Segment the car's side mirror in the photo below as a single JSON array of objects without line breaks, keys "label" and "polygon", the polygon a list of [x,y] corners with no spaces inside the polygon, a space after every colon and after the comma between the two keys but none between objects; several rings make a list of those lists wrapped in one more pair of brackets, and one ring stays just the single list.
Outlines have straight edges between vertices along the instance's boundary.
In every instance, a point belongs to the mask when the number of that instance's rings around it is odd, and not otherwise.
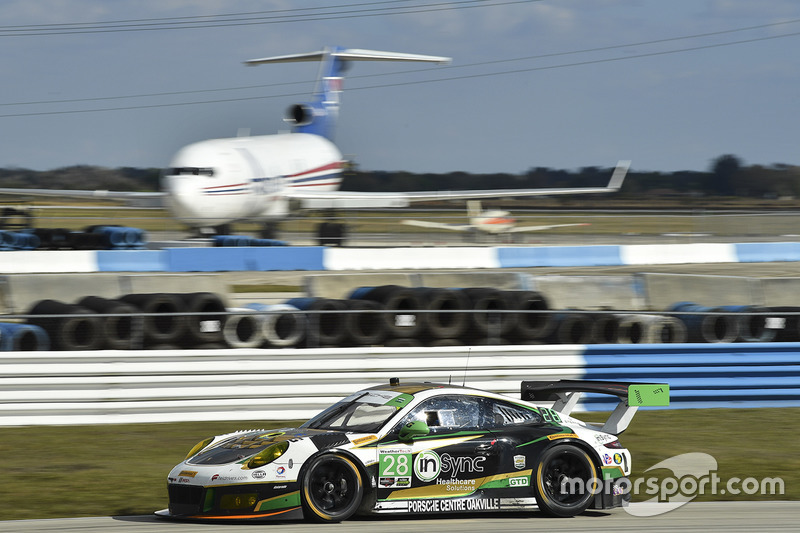
[{"label": "car's side mirror", "polygon": [[415,438],[428,435],[431,432],[428,426],[424,421],[417,420],[406,423],[400,430],[399,435],[399,441],[411,441]]}]

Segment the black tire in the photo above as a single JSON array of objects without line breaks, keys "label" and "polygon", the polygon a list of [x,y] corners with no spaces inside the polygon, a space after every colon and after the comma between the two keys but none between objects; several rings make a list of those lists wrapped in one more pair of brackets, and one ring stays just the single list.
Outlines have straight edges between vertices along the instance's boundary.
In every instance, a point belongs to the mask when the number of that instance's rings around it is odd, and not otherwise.
[{"label": "black tire", "polygon": [[202,315],[187,314],[184,318],[186,327],[183,342],[186,346],[193,346],[199,344],[218,343],[223,341],[223,331],[226,318],[224,304],[218,295],[208,292],[198,292],[194,293],[177,293],[172,295],[183,302],[184,310],[188,313],[206,313]]},{"label": "black tire", "polygon": [[[534,493],[540,511],[546,515],[556,517],[571,517],[582,513],[588,508],[594,497],[592,490],[595,481],[596,471],[594,464],[586,451],[571,444],[562,444],[550,448],[543,453],[538,463],[534,478]],[[564,483],[568,479],[578,479],[582,480],[573,487]],[[575,491],[569,489],[575,487]]]},{"label": "black tire", "polygon": [[302,479],[301,495],[303,508],[305,517],[320,522],[340,522],[349,518],[359,509],[364,493],[363,482],[361,473],[357,467],[349,458],[339,455],[328,454],[319,456],[311,460]]},{"label": "black tire", "polygon": [[385,308],[377,302],[366,300],[344,300],[350,311],[364,311],[366,312],[348,313],[344,315],[344,326],[351,344],[357,346],[369,346],[381,344],[386,337],[386,323],[382,314],[378,312]]},{"label": "black tire", "polygon": [[186,311],[184,303],[180,298],[172,294],[155,293],[151,294],[130,294],[122,296],[119,300],[134,306],[142,312],[161,316],[144,316],[144,328],[145,346],[169,344],[176,343],[185,333],[187,326],[186,316],[178,314]]},{"label": "black tire", "polygon": [[440,288],[418,288],[417,291],[420,296],[420,300],[426,304],[425,310],[432,311],[426,315],[426,323],[430,336],[437,339],[456,339],[461,337],[468,327],[469,315],[464,311],[470,308],[470,301],[462,291]]},{"label": "black tire", "polygon": [[143,341],[143,317],[135,315],[139,312],[134,306],[118,301],[95,296],[88,296],[78,300],[77,305],[98,313],[122,316],[106,316],[102,318],[103,330],[107,349],[130,349],[141,348]]}]

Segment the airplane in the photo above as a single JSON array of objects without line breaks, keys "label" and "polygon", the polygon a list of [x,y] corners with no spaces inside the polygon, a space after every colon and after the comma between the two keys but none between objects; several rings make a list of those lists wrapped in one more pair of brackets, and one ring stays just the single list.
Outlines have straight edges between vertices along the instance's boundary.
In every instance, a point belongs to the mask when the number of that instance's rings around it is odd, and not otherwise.
[{"label": "airplane", "polygon": [[[176,153],[166,169],[161,172],[161,192],[130,192],[0,188],[0,194],[9,194],[130,200],[161,200],[173,217],[198,233],[230,234],[231,223],[241,221],[257,221],[263,224],[262,237],[273,238],[276,224],[299,209],[406,208],[411,202],[568,194],[611,193],[619,189],[630,165],[630,161],[619,161],[607,187],[484,190],[387,192],[358,192],[338,190],[347,162],[332,140],[339,109],[345,70],[355,61],[386,61],[448,63],[452,60],[446,57],[334,47],[314,52],[276,56],[244,61],[249,66],[277,63],[319,61],[322,69],[311,102],[291,105],[284,120],[292,125],[291,133],[205,140],[185,146]],[[319,244],[344,244],[345,224],[324,222],[318,226]]]},{"label": "airplane", "polygon": [[501,210],[482,210],[480,200],[467,200],[468,224],[454,224],[423,220],[402,220],[401,224],[424,228],[441,229],[451,231],[466,232],[474,236],[480,233],[492,235],[502,235],[526,232],[542,231],[556,228],[574,226],[588,226],[588,223],[578,223],[524,226],[516,226],[516,219],[512,217],[509,211]]}]

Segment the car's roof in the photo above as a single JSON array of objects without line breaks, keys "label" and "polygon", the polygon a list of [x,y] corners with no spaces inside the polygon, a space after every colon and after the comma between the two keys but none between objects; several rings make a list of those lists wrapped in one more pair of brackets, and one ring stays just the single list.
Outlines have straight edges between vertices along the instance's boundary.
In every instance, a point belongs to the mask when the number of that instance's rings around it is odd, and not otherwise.
[{"label": "car's roof", "polygon": [[377,385],[364,390],[376,390],[415,395],[427,392],[434,394],[438,392],[486,395],[497,396],[490,392],[460,385],[447,384],[427,382],[400,382],[398,383],[393,383]]}]

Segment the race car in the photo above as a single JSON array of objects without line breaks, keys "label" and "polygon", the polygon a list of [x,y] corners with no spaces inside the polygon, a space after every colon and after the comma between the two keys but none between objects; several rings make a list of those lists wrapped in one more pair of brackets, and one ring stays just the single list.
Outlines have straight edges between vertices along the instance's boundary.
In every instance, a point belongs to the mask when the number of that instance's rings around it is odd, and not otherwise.
[{"label": "race car", "polygon": [[[616,437],[626,429],[639,405],[668,405],[668,385],[570,380],[521,382],[521,400],[464,386],[428,383],[401,383],[394,377],[389,384],[371,387],[346,397],[297,428],[245,430],[209,438],[197,444],[168,475],[169,508],[155,513],[162,517],[199,520],[266,519],[308,519],[324,522],[339,522],[358,514],[443,514],[537,510],[549,516],[570,517],[588,510],[618,507],[629,498],[631,456]],[[601,428],[569,416],[584,392],[616,396],[618,405]]]}]

